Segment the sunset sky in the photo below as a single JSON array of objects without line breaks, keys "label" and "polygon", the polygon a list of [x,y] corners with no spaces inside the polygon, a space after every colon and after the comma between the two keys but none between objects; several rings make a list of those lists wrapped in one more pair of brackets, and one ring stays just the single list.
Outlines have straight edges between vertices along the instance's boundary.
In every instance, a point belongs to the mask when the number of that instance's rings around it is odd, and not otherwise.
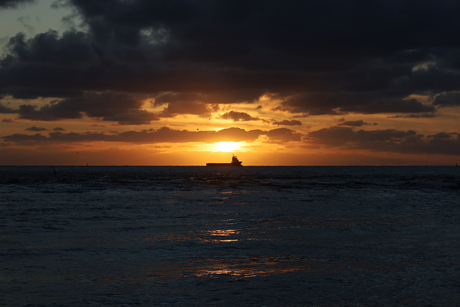
[{"label": "sunset sky", "polygon": [[246,165],[451,165],[460,164],[460,1],[446,0],[429,1],[411,0],[292,1],[258,0],[0,0],[0,165],[204,165],[208,162],[230,162],[233,152]]}]

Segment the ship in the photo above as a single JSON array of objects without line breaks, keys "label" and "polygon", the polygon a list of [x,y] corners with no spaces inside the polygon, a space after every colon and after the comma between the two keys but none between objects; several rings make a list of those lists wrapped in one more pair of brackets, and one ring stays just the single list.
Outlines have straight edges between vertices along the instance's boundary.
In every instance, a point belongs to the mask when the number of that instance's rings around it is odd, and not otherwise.
[{"label": "ship", "polygon": [[232,162],[230,163],[207,163],[206,166],[242,166],[242,161],[239,161],[237,157],[238,156],[233,155],[232,158]]}]

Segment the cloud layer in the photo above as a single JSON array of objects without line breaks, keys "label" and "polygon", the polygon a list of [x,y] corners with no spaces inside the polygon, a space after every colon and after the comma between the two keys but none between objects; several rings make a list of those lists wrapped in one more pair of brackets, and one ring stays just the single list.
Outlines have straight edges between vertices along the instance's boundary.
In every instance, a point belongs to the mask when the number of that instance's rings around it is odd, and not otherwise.
[{"label": "cloud layer", "polygon": [[[248,131],[244,129],[234,127],[215,131],[198,131],[176,130],[165,127],[158,129],[150,129],[139,131],[130,131],[118,133],[98,133],[94,132],[78,133],[71,132],[65,133],[59,131],[51,132],[47,135],[37,133],[32,135],[28,134],[16,134],[4,136],[3,140],[8,143],[26,145],[35,145],[41,143],[49,143],[60,144],[80,142],[97,142],[101,141],[110,142],[123,142],[144,144],[167,143],[177,143],[200,142],[210,143],[223,141],[246,142],[252,142],[261,136],[266,136],[269,142],[279,143],[301,140],[301,134],[289,129],[283,128],[266,131],[258,130],[252,130]],[[34,127],[26,129],[32,131],[43,131],[43,128]]]},{"label": "cloud layer", "polygon": [[[80,111],[69,105],[82,103],[82,99],[92,100],[84,92],[101,91],[158,94],[165,92],[175,93],[170,105],[192,101],[196,103],[223,103],[252,102],[264,93],[276,94],[282,101],[281,110],[312,115],[358,113],[433,113],[438,106],[459,105],[456,92],[460,90],[460,43],[454,38],[460,36],[460,2],[447,0],[433,1],[349,1],[345,2],[315,1],[212,1],[186,0],[164,1],[157,0],[109,1],[67,0],[67,5],[73,7],[84,22],[85,31],[72,28],[61,35],[52,30],[28,39],[21,33],[10,39],[7,53],[0,61],[0,95],[12,95],[17,98],[54,97],[66,99],[60,105],[69,107],[74,113],[67,116],[78,116]],[[101,116],[106,120],[131,122],[153,120],[144,111],[137,114],[126,100],[130,114]],[[436,98],[433,104],[426,104],[410,96],[415,94],[429,94]],[[0,6],[12,6],[29,1],[1,1]],[[22,117],[45,116],[46,109],[41,114],[31,113]],[[170,106],[165,114],[174,114],[174,106]],[[220,93],[225,93],[227,98],[217,101]]]},{"label": "cloud layer", "polygon": [[34,0],[0,0],[0,8],[14,8],[18,6],[19,5],[23,4],[32,3],[36,1]]},{"label": "cloud layer", "polygon": [[[381,0],[373,1],[222,0],[218,1],[196,0],[120,0],[104,1],[82,0],[62,0],[54,4],[72,8],[75,14],[66,18],[70,26],[65,30],[54,29],[28,37],[21,32],[9,38],[4,54],[0,56],[0,112],[21,121],[32,121],[26,133],[2,133],[3,143],[29,145],[42,143],[55,144],[96,141],[138,143],[244,141],[251,142],[259,138],[273,144],[294,141],[305,146],[408,153],[436,153],[460,155],[458,130],[422,134],[411,128],[388,128],[390,122],[438,120],[444,111],[460,107],[460,1]],[[235,127],[216,131],[193,131],[162,128],[120,132],[72,132],[41,127],[42,123],[64,120],[90,119],[122,125],[147,125],[168,126],[168,119],[190,117],[225,120],[228,124],[250,126],[249,130]],[[30,0],[0,0],[0,8],[13,8],[35,2]],[[381,130],[371,130],[371,116],[389,119]],[[308,118],[316,117],[320,129],[305,125]],[[324,118],[332,118],[335,126],[331,127]],[[6,123],[14,123],[12,118],[1,120]],[[339,116],[353,119],[336,121]]]},{"label": "cloud layer", "polygon": [[326,128],[310,132],[307,137],[315,144],[328,147],[332,147],[348,149],[364,149],[373,151],[384,152],[414,153],[437,154],[460,155],[460,135],[457,133],[440,133],[426,136],[419,134],[412,130],[402,131],[392,129],[367,131],[363,130],[355,130],[349,127],[336,127]]}]

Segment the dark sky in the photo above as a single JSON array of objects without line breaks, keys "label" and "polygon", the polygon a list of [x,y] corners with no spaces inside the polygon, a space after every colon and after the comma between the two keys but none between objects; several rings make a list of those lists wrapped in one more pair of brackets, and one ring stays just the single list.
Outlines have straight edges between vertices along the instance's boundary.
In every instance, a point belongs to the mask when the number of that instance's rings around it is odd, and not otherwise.
[{"label": "dark sky", "polygon": [[[88,118],[121,126],[130,125],[135,133],[141,134],[147,128],[138,126],[153,124],[157,134],[167,119],[183,115],[209,117],[230,120],[229,128],[243,122],[257,122],[273,125],[260,133],[266,135],[275,125],[287,127],[291,134],[301,133],[303,142],[312,142],[321,146],[345,146],[378,151],[431,153],[437,151],[430,145],[435,139],[444,141],[437,153],[460,155],[459,126],[451,119],[457,114],[460,101],[460,1],[446,0],[322,1],[156,0],[105,1],[70,0],[56,2],[54,7],[65,6],[73,9],[74,14],[66,19],[67,27],[29,36],[19,33],[8,38],[7,48],[0,59],[0,112],[7,118],[27,122],[55,122]],[[243,103],[258,106],[263,95],[278,103],[269,112],[284,114],[283,118],[231,108]],[[327,116],[331,118],[329,126],[314,126],[309,130],[295,130],[312,119]],[[419,123],[430,121],[435,127],[442,117],[450,118],[450,130],[421,127]],[[0,7],[11,8],[27,5],[34,1],[0,0]],[[144,107],[145,99],[151,99],[153,106],[165,108],[159,113]],[[394,125],[374,122],[376,115],[394,119]],[[386,144],[370,145],[365,139],[375,140],[386,135]],[[2,134],[3,142],[14,142],[18,134]],[[402,118],[415,126],[401,128]],[[38,136],[51,139],[55,134],[46,135],[39,132]],[[106,139],[114,136],[101,131]],[[244,128],[247,133],[255,129]]]}]

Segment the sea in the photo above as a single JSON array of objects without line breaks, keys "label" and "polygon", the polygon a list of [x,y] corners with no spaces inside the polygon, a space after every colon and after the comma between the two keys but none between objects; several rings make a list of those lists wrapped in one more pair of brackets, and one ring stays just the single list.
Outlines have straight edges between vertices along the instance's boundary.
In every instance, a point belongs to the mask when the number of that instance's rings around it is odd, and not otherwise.
[{"label": "sea", "polygon": [[330,167],[272,167],[138,166],[0,166],[0,306],[460,306],[460,167],[376,167],[366,166]]}]

